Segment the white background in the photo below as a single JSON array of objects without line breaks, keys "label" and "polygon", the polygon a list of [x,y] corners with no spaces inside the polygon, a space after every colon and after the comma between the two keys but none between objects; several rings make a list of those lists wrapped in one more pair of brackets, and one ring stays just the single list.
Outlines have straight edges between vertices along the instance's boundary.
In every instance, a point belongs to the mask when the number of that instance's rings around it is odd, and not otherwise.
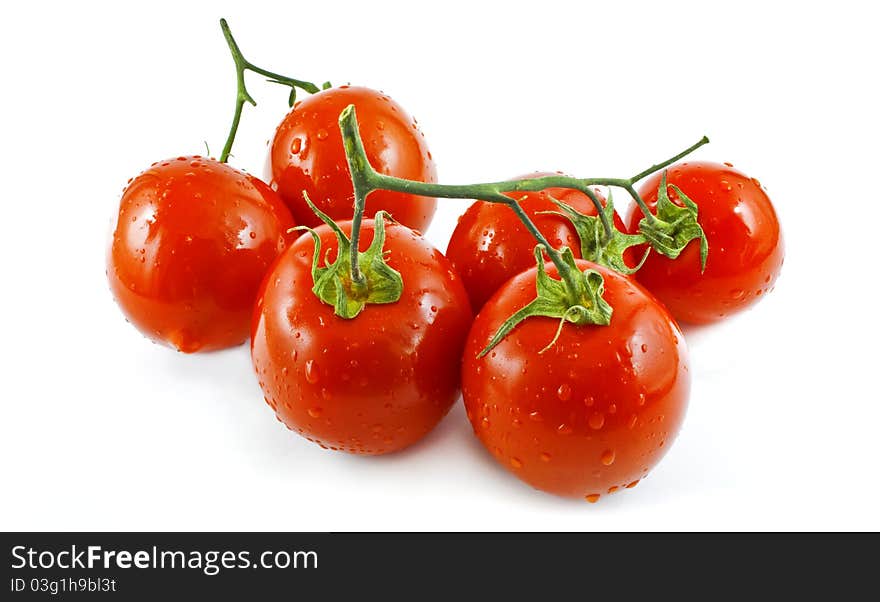
[{"label": "white background", "polygon": [[[0,119],[3,356],[0,383],[0,528],[51,530],[420,530],[879,529],[880,397],[877,393],[877,232],[878,96],[876,70],[880,47],[869,3],[619,3],[547,2],[340,3],[328,1],[267,4],[252,2],[176,3],[8,3],[0,22],[3,70]],[[126,323],[108,293],[103,257],[120,193],[126,180],[159,159],[204,151],[203,139],[219,154],[233,109],[235,73],[217,22],[226,15],[246,56],[258,65],[305,79],[367,85],[386,91],[420,120],[444,182],[470,182],[556,169],[583,176],[628,176],[709,134],[713,141],[698,158],[731,162],[765,184],[779,211],[787,239],[787,259],[776,290],[753,310],[720,326],[687,332],[695,381],[685,427],[666,458],[639,487],[591,505],[533,491],[495,465],[473,437],[460,405],[425,440],[408,451],[381,458],[354,457],[322,450],[280,427],[262,398],[245,348],[188,357],[150,343]],[[286,91],[251,75],[249,86],[260,107],[246,110],[232,164],[261,175],[266,141],[286,111]],[[442,249],[465,203],[446,200],[427,236]]]}]

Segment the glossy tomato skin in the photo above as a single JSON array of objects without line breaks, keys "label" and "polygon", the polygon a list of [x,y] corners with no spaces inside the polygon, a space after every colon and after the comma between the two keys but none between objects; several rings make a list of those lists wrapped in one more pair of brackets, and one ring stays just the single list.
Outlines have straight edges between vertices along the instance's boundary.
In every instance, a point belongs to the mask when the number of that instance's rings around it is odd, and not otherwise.
[{"label": "glossy tomato skin", "polygon": [[[536,241],[511,209],[504,205],[483,201],[475,201],[460,218],[448,244],[447,255],[464,281],[473,308],[477,311],[510,278],[523,271],[535,266],[534,248]],[[551,196],[566,203],[586,215],[596,215],[595,207],[590,199],[580,191],[560,188],[551,188],[540,192],[512,193],[507,195],[519,200],[522,207],[551,245],[557,248],[564,246],[571,248],[575,258],[581,258],[579,238],[569,219],[556,215],[541,215],[545,211],[559,211],[558,207],[550,200]],[[534,173],[517,179],[555,175],[548,173]],[[615,224],[623,231],[623,224],[615,213]],[[601,201],[606,200],[599,194]]]},{"label": "glossy tomato skin", "polygon": [[606,291],[605,299],[614,307],[610,326],[564,326],[556,343],[542,355],[538,352],[551,341],[559,323],[556,319],[537,317],[527,318],[484,358],[476,357],[506,318],[535,298],[535,268],[519,275],[503,286],[476,318],[466,344],[462,371],[464,404],[476,435],[497,461],[523,481],[539,489],[562,496],[578,497],[593,502],[601,496],[634,486],[664,456],[683,422],[690,388],[690,376],[685,342],[674,320],[658,302],[632,279],[581,260],[580,268],[592,267],[604,274]]},{"label": "glossy tomato skin", "polygon": [[[337,221],[353,219],[353,189],[338,123],[340,112],[350,104],[355,104],[361,134],[367,156],[372,166],[379,172],[407,179],[434,183],[437,179],[436,169],[424,137],[413,118],[398,104],[385,94],[367,88],[344,86],[325,90],[298,102],[280,124],[271,143],[266,178],[287,204],[298,223],[314,227],[321,223],[302,198],[304,189],[318,207]],[[367,197],[365,214],[371,216],[381,209],[389,211],[397,222],[425,232],[436,210],[436,199],[381,190],[377,190]]]},{"label": "glossy tomato skin", "polygon": [[[784,241],[778,218],[772,203],[759,182],[729,165],[706,162],[687,162],[671,166],[668,171],[668,184],[674,184],[699,206],[698,220],[705,232],[709,243],[709,251],[705,272],[700,271],[699,245],[694,240],[675,261],[653,252],[635,277],[664,303],[678,320],[696,324],[705,324],[718,321],[753,304],[773,288],[784,260]],[[638,191],[651,209],[655,207],[662,174],[656,174],[645,181]],[[636,232],[643,214],[633,205],[626,220],[631,232]],[[676,194],[669,188],[670,198],[677,202]]]},{"label": "glossy tomato skin", "polygon": [[199,156],[189,156],[158,162],[130,182],[123,194],[108,256],[107,274],[112,292],[128,320],[150,339],[188,353],[221,349],[243,343],[248,337],[253,306],[260,284],[271,263],[285,247],[290,236],[286,231],[294,225],[292,217],[280,199],[267,185],[256,178],[217,161]]},{"label": "glossy tomato skin", "polygon": [[[325,448],[369,455],[393,452],[414,443],[431,430],[448,411],[460,392],[460,356],[472,317],[466,293],[450,263],[421,236],[402,225],[390,224],[387,229],[388,264],[401,273],[404,284],[401,298],[396,303],[368,305],[352,320],[341,319],[312,293],[311,263],[314,246],[310,236],[303,235],[284,253],[266,279],[255,311],[252,342],[252,360],[267,402],[286,426]],[[336,238],[326,226],[318,227],[323,249],[332,249],[330,257],[336,257]],[[373,238],[373,220],[365,220],[359,247],[364,251]],[[351,222],[341,222],[342,229],[349,234]]]}]

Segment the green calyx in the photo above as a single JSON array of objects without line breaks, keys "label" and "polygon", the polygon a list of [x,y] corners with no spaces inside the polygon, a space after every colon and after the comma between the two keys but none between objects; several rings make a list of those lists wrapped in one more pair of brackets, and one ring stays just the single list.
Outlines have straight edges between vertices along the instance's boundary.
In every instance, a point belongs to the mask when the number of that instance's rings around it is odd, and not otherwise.
[{"label": "green calyx", "polygon": [[671,259],[676,259],[691,240],[700,239],[701,270],[705,270],[708,251],[708,241],[702,228],[697,221],[698,206],[675,185],[670,186],[684,206],[677,205],[670,200],[667,190],[666,172],[664,171],[658,191],[658,199],[654,218],[645,217],[639,223],[639,231],[654,250]]},{"label": "green calyx", "polygon": [[581,243],[581,254],[583,258],[594,263],[602,265],[624,274],[631,274],[636,272],[643,264],[650,250],[646,250],[637,266],[630,268],[624,260],[623,255],[628,248],[645,243],[647,239],[639,233],[634,235],[621,232],[615,227],[613,222],[614,210],[612,195],[609,190],[608,200],[602,211],[605,215],[607,222],[611,224],[611,236],[606,238],[602,219],[598,216],[590,216],[581,213],[569,205],[553,197],[549,198],[560,208],[561,212],[545,212],[559,215],[569,220],[575,228]]},{"label": "green calyx", "polygon": [[613,309],[603,298],[604,288],[604,279],[598,271],[590,269],[582,271],[578,268],[571,250],[566,248],[561,251],[562,262],[571,270],[573,286],[563,281],[552,278],[546,272],[543,254],[545,247],[540,244],[535,247],[535,255],[538,268],[536,282],[537,295],[535,299],[507,319],[493,336],[486,348],[481,351],[478,357],[483,357],[502,341],[519,323],[530,317],[542,316],[559,319],[560,323],[555,336],[541,352],[547,351],[556,342],[565,323],[577,325],[609,325]]},{"label": "green calyx", "polygon": [[402,295],[403,283],[401,275],[386,263],[387,253],[384,249],[385,235],[385,219],[390,217],[387,212],[380,211],[375,214],[373,241],[365,252],[358,252],[360,279],[353,278],[350,260],[352,243],[350,239],[331,218],[315,206],[304,193],[305,200],[316,215],[333,230],[337,238],[338,246],[335,262],[330,263],[329,252],[325,255],[323,268],[321,264],[321,241],[314,229],[300,225],[294,229],[308,231],[313,238],[315,246],[312,263],[313,291],[323,302],[334,307],[335,315],[345,319],[355,318],[367,304],[386,304],[398,301]]}]

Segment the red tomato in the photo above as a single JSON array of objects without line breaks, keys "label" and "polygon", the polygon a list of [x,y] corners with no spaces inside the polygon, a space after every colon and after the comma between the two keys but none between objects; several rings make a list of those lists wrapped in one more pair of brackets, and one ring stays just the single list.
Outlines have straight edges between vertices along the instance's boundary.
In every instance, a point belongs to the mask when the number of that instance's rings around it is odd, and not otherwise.
[{"label": "red tomato", "polygon": [[[512,210],[505,205],[476,200],[460,218],[447,247],[447,255],[461,276],[475,312],[511,277],[535,265],[534,249],[536,241]],[[540,215],[541,211],[559,211],[558,207],[550,200],[549,195],[564,202],[584,214],[595,216],[597,211],[588,196],[576,190],[561,188],[551,188],[539,192],[511,193],[507,195],[520,201],[522,207],[551,245],[557,248],[568,245],[576,258],[581,258],[579,238],[569,219],[556,215]],[[552,175],[548,173],[535,173],[516,179],[522,179]],[[615,213],[615,222],[620,230],[625,229],[620,219]]]},{"label": "red tomato", "polygon": [[[404,284],[401,298],[395,303],[367,305],[354,319],[344,320],[312,293],[311,267],[314,243],[309,235],[302,236],[284,253],[266,279],[257,306],[253,324],[252,359],[266,399],[284,425],[323,447],[358,454],[384,454],[413,444],[431,430],[448,411],[459,394],[461,353],[472,316],[463,284],[443,255],[416,233],[402,225],[387,224],[385,249],[389,252],[387,263],[401,274]],[[339,244],[327,225],[317,228],[324,249],[334,258]],[[373,220],[364,220],[359,247],[364,251],[373,238]],[[339,225],[350,234],[350,221]]]},{"label": "red tomato", "polygon": [[[701,273],[698,241],[692,241],[675,261],[652,251],[644,265],[636,274],[636,278],[665,304],[678,320],[698,324],[715,322],[751,305],[772,289],[781,269],[784,257],[784,244],[779,222],[772,203],[759,182],[728,165],[705,162],[687,162],[669,167],[667,185],[675,185],[699,206],[698,221],[703,228],[710,246],[705,271]],[[638,191],[650,208],[654,210],[662,174],[658,173],[646,180]],[[636,232],[643,213],[635,206],[631,209],[627,220],[631,232]],[[681,204],[671,187],[668,191],[671,201]]]},{"label": "red tomato", "polygon": [[[395,102],[384,94],[367,88],[343,86],[322,91],[298,102],[278,127],[271,145],[266,177],[288,205],[298,223],[314,227],[321,223],[304,201],[303,190],[307,193],[316,206],[335,220],[351,220],[353,215],[353,189],[338,123],[340,112],[350,104],[355,104],[366,154],[372,166],[381,173],[424,182],[437,182],[436,169],[424,138],[415,121]],[[377,190],[367,197],[365,214],[371,216],[381,209],[391,213],[395,221],[424,232],[430,223],[436,209],[436,199],[381,190]]]},{"label": "red tomato", "polygon": [[287,230],[294,225],[291,215],[278,196],[261,180],[214,160],[193,155],[157,163],[131,181],[123,194],[108,259],[108,276],[112,292],[125,315],[143,334],[156,342],[167,344],[183,352],[214,350],[241,344],[248,336],[254,301],[261,281],[274,259],[286,247]]},{"label": "red tomato", "polygon": [[[539,489],[560,495],[580,497],[594,503],[600,496],[634,486],[665,454],[677,433],[685,415],[690,383],[686,346],[678,328],[665,309],[630,278],[579,259],[579,268],[596,268],[605,278],[605,299],[614,309],[609,326],[564,326],[556,343],[542,354],[538,352],[552,340],[560,320],[542,317],[527,318],[482,359],[477,357],[503,322],[535,297],[536,268],[520,274],[503,286],[475,319],[464,353],[462,380],[465,406],[476,436],[498,461],[522,480]],[[557,269],[548,267],[548,273],[555,276]]]}]

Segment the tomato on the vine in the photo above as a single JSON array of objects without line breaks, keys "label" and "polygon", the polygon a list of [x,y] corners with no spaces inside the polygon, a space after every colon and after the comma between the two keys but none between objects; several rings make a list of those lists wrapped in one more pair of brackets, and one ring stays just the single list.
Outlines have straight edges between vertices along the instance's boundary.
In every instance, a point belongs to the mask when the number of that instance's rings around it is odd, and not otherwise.
[{"label": "tomato on the vine", "polygon": [[[700,250],[696,241],[691,242],[674,261],[653,251],[636,275],[637,280],[660,299],[678,320],[699,324],[716,322],[751,305],[772,289],[781,269],[784,257],[783,237],[776,212],[768,196],[759,182],[729,165],[706,162],[686,162],[669,167],[667,176],[668,196],[675,204],[681,204],[672,185],[676,186],[699,206],[698,220],[710,245],[705,270],[701,273]],[[656,205],[662,174],[655,174],[644,181],[638,192],[652,211]],[[627,221],[631,232],[635,232],[643,215],[637,206],[632,206]]]},{"label": "tomato on the vine", "polygon": [[[536,241],[510,207],[493,202],[475,201],[461,217],[449,241],[446,254],[463,280],[475,312],[508,280],[517,274],[535,265],[533,251]],[[569,188],[550,188],[537,192],[504,193],[519,202],[522,208],[549,242],[556,248],[570,247],[577,259],[581,257],[579,237],[570,220],[558,215],[559,207],[551,201],[551,197],[563,202],[585,215],[596,216],[596,207],[585,193]],[[516,179],[534,178],[555,174],[545,173],[533,173]],[[619,229],[623,230],[623,223],[615,213],[614,220]],[[605,198],[597,190],[597,194],[604,204]]]},{"label": "tomato on the vine", "polygon": [[123,193],[108,258],[107,274],[112,291],[125,316],[148,338],[186,352],[214,350],[241,344],[247,339],[256,293],[268,268],[290,239],[287,230],[294,226],[292,217],[280,198],[263,182],[224,163],[198,156],[187,156],[156,163],[131,181]]},{"label": "tomato on the vine", "polygon": [[[314,293],[312,266],[315,243],[309,235],[300,236],[283,254],[267,276],[258,299],[253,322],[252,360],[267,402],[286,426],[323,447],[358,454],[385,454],[413,444],[433,428],[448,411],[459,394],[461,354],[472,316],[466,293],[459,277],[444,256],[413,230],[393,222],[386,226],[385,256],[388,265],[402,276],[403,286],[399,300],[386,304],[368,304],[352,319],[342,319]],[[314,230],[321,243],[321,259],[335,260],[339,244],[334,234],[325,224]],[[359,249],[364,250],[374,238],[374,220],[363,221]],[[346,235],[351,234],[351,222],[339,223]]]},{"label": "tomato on the vine", "polygon": [[[681,332],[666,310],[632,279],[611,270],[578,259],[578,269],[596,269],[604,278],[604,298],[613,309],[609,326],[563,324],[557,340],[543,351],[559,329],[560,319],[533,316],[522,321],[483,357],[478,357],[504,321],[535,298],[536,268],[522,273],[506,283],[476,317],[465,347],[462,374],[464,403],[475,434],[496,460],[520,479],[543,491],[595,501],[601,496],[635,486],[664,455],[677,434],[685,414],[690,384],[687,351]],[[555,278],[557,270],[550,267],[547,273]]]},{"label": "tomato on the vine", "polygon": [[[436,182],[436,169],[425,139],[416,122],[402,107],[384,93],[361,87],[343,86],[324,90],[296,103],[278,127],[271,144],[266,170],[266,179],[289,207],[297,223],[316,227],[320,222],[304,201],[303,190],[319,208],[335,220],[352,219],[353,189],[338,123],[339,114],[347,105],[354,104],[360,117],[360,128],[369,162],[381,173],[422,182]],[[366,200],[366,214],[372,216],[379,210],[386,210],[396,221],[422,232],[428,227],[436,209],[436,199],[428,197],[381,190],[376,190]]]}]

